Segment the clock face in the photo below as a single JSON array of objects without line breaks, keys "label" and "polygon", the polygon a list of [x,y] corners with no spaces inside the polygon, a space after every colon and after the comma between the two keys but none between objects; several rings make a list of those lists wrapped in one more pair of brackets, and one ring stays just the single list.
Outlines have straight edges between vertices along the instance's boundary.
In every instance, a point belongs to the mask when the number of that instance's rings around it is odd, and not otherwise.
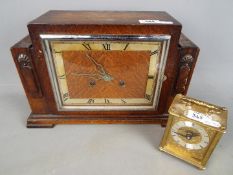
[{"label": "clock face", "polygon": [[59,110],[110,110],[114,109],[119,110],[141,110],[156,109],[164,76],[164,71],[169,43],[169,36],[112,36],[108,35],[102,36],[89,36],[41,35],[46,56],[46,61],[50,76],[57,104]]},{"label": "clock face", "polygon": [[198,124],[190,120],[178,118],[173,116],[170,120],[171,123],[166,136],[165,141],[162,145],[162,150],[164,150],[185,160],[190,161],[198,166],[205,162],[205,157],[209,149],[209,148],[217,133],[215,130],[209,127],[205,127]]},{"label": "clock face", "polygon": [[189,121],[179,121],[172,126],[171,130],[171,134],[175,142],[185,148],[192,150],[197,150],[205,148],[209,143],[209,136],[207,132],[206,132],[204,128],[197,124],[193,123]]}]

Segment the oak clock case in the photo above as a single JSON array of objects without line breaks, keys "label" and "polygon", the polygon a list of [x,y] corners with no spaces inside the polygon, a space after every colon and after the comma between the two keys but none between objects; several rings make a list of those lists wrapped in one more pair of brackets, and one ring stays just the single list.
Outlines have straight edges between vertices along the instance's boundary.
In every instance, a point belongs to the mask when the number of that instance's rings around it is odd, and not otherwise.
[{"label": "oak clock case", "polygon": [[[30,105],[32,110],[27,122],[27,127],[52,127],[56,124],[91,123],[156,123],[164,125],[167,120],[167,110],[176,93],[186,94],[199,51],[197,46],[181,33],[181,24],[165,12],[105,12],[71,11],[49,11],[28,24],[29,35],[12,47],[12,54]],[[157,19],[157,23],[141,23],[140,19]],[[89,17],[87,21],[85,15]]]}]

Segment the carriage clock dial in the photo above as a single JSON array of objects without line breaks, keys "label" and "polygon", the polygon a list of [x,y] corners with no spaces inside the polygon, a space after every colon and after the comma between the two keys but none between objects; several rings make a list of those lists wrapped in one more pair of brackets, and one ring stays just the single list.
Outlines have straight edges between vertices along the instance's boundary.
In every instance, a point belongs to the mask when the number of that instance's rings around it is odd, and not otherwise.
[{"label": "carriage clock dial", "polygon": [[171,130],[171,134],[175,142],[184,147],[191,150],[198,150],[206,147],[209,143],[209,138],[208,134],[205,130],[204,128],[197,124],[193,123],[189,121],[179,121],[172,126]]}]

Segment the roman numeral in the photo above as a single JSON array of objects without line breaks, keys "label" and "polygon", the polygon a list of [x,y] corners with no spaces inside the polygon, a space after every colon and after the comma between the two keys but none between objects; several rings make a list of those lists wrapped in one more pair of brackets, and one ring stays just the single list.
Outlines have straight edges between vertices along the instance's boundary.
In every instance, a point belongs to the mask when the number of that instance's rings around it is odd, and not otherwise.
[{"label": "roman numeral", "polygon": [[122,103],[126,104],[127,102],[125,100],[121,99]]},{"label": "roman numeral", "polygon": [[110,48],[110,44],[106,43],[104,44],[103,45],[104,49],[107,50],[112,50]]},{"label": "roman numeral", "polygon": [[145,96],[146,99],[151,100],[151,96],[147,94]]},{"label": "roman numeral", "polygon": [[149,75],[148,74],[148,79],[153,79],[154,77],[155,76]]},{"label": "roman numeral", "polygon": [[63,52],[59,51],[54,50],[55,53],[61,53]]},{"label": "roman numeral", "polygon": [[159,50],[154,50],[156,51],[151,52],[150,56],[151,54],[151,56],[156,54],[157,56],[159,52]]},{"label": "roman numeral", "polygon": [[65,79],[66,74],[65,76],[65,74],[62,75],[57,77],[60,79]]},{"label": "roman numeral", "polygon": [[89,44],[88,43],[84,43],[82,44],[87,50],[91,50],[91,48]]},{"label": "roman numeral", "polygon": [[91,104],[94,103],[94,99],[89,99],[87,103]]},{"label": "roman numeral", "polygon": [[123,50],[126,50],[129,44],[128,42]]},{"label": "roman numeral", "polygon": [[105,103],[109,104],[111,102],[107,99],[105,99]]},{"label": "roman numeral", "polygon": [[65,101],[69,99],[69,94],[68,93],[64,93],[63,96],[63,100]]}]

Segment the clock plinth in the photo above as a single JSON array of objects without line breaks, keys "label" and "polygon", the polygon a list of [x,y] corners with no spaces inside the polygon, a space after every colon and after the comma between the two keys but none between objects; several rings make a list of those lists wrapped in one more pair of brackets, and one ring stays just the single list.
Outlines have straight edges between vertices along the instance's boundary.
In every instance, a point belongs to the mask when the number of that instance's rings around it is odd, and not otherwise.
[{"label": "clock plinth", "polygon": [[34,115],[32,114],[28,117],[27,122],[27,127],[30,128],[53,128],[55,125],[60,124],[160,124],[163,128],[164,126],[165,128],[167,119],[165,118],[168,116],[160,116],[146,117],[138,116],[127,118],[127,116],[118,117],[114,117],[110,116],[101,117],[81,116],[77,117],[77,115],[73,116],[61,115]]},{"label": "clock plinth", "polygon": [[200,49],[181,33],[181,24],[165,12],[125,12],[65,11],[50,11],[28,24],[29,35],[15,45],[11,49],[14,60],[32,111],[27,123],[27,127],[52,127],[57,124],[100,123],[130,123],[134,124],[151,123],[166,125],[168,113],[167,111],[174,97],[178,93],[186,94]]}]

